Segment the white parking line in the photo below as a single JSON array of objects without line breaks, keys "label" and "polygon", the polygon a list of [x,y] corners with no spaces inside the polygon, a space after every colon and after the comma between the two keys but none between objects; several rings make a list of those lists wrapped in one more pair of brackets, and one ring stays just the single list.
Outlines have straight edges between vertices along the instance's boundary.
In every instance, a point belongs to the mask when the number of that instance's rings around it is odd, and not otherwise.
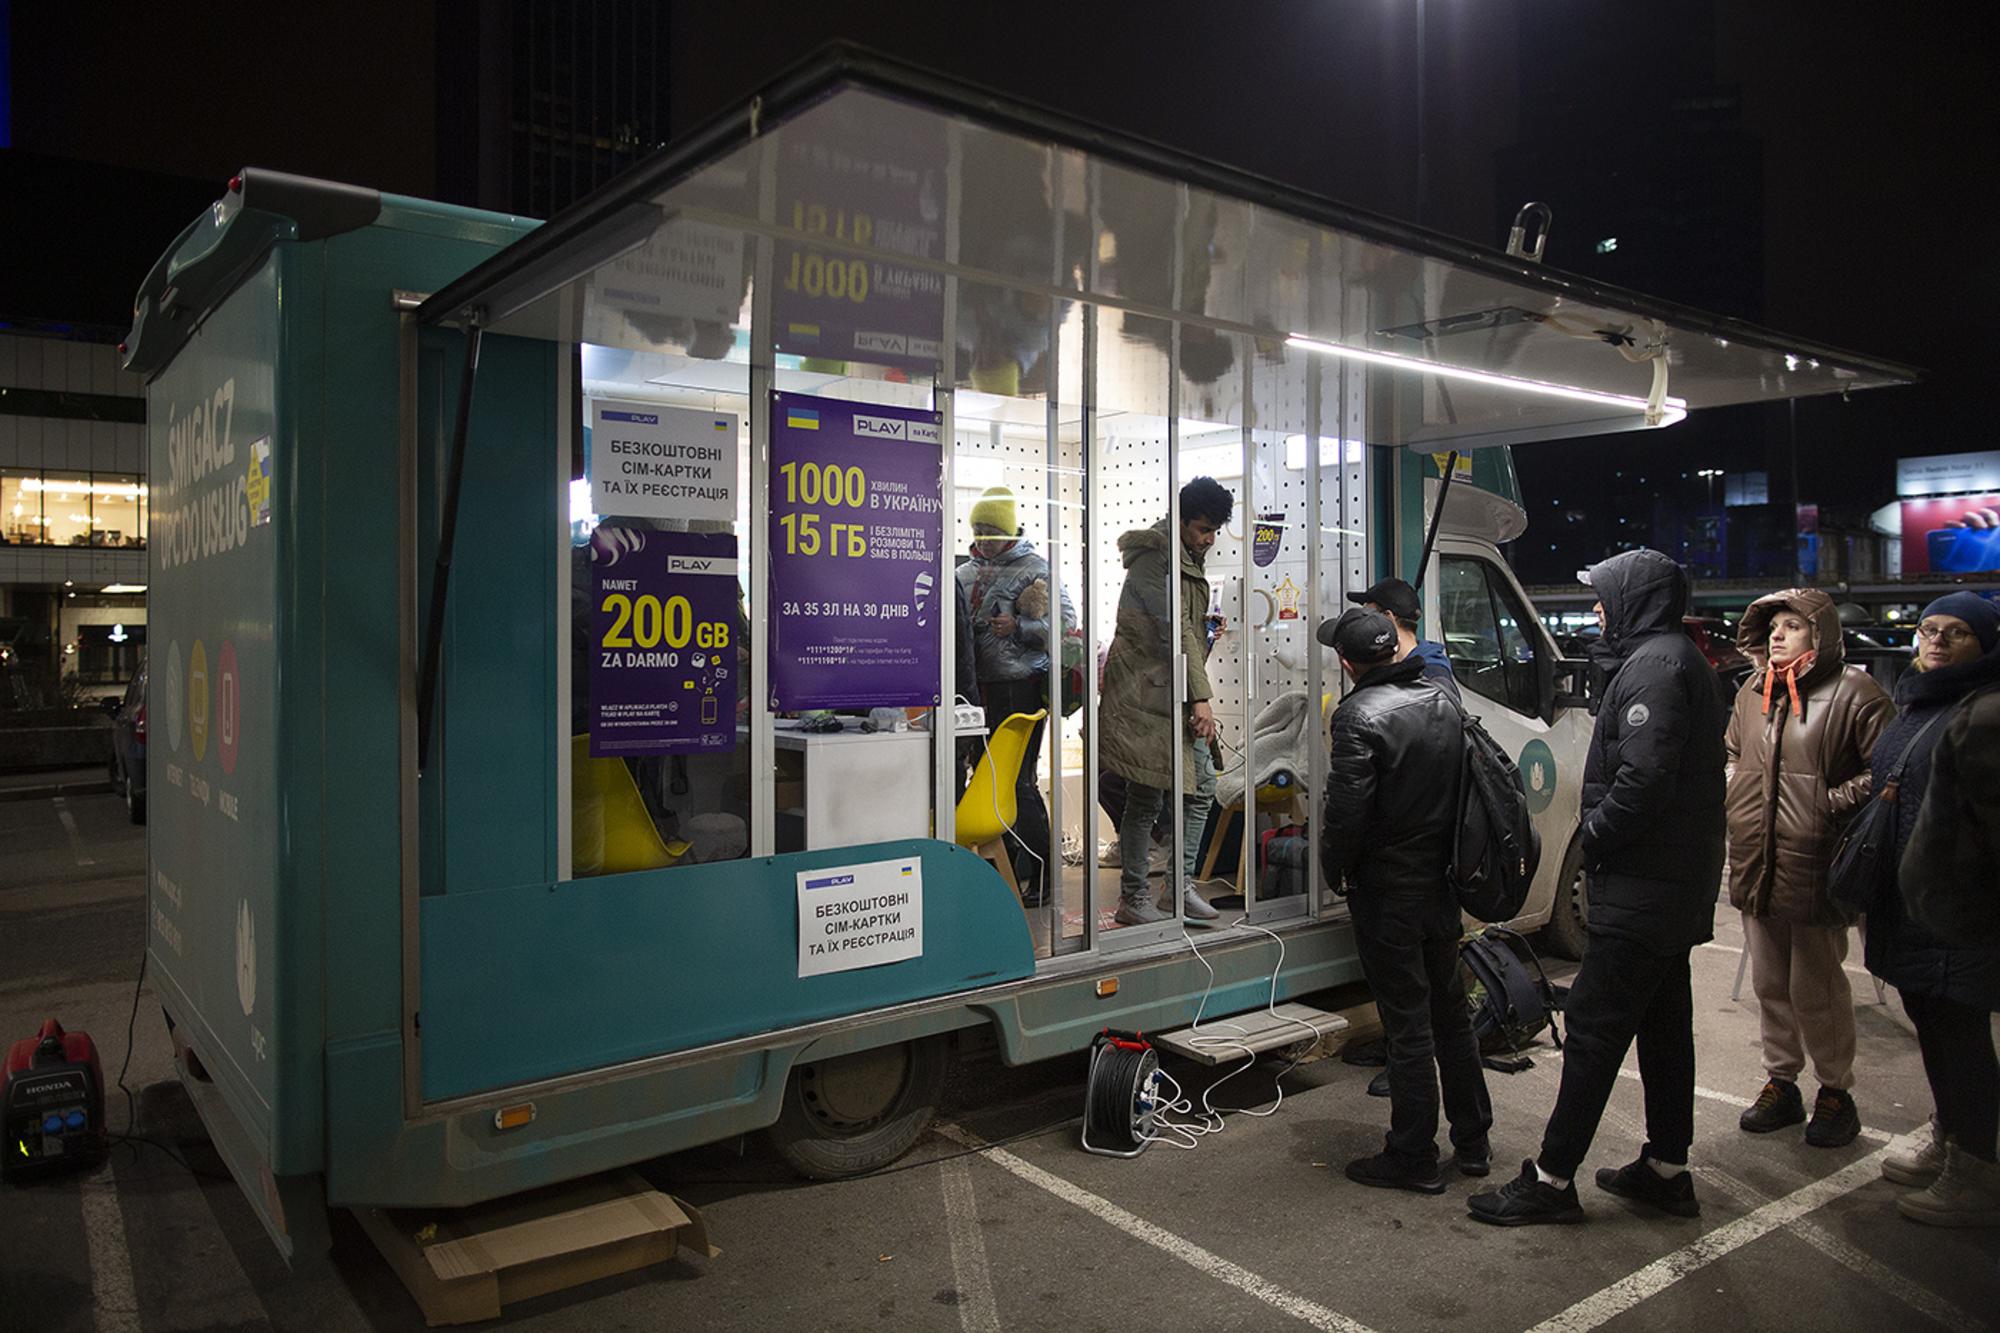
[{"label": "white parking line", "polygon": [[74,817],[67,807],[65,798],[58,796],[51,799],[59,818],[68,836],[76,862],[79,867],[88,867],[96,864],[95,860],[85,852]]},{"label": "white parking line", "polygon": [[[1790,1225],[1788,1233],[1821,1251],[1839,1265],[1868,1280],[1897,1299],[1948,1328],[1965,1329],[1977,1327],[1981,1321],[1934,1292],[1870,1256],[1817,1222],[1803,1217]],[[1712,1167],[1695,1167],[1696,1175],[1750,1208],[1766,1201],[1766,1196],[1738,1178]]]},{"label": "white parking line", "polygon": [[940,1168],[960,1321],[965,1333],[998,1333],[1000,1325],[987,1256],[979,1227],[969,1167],[963,1159],[947,1162]]},{"label": "white parking line", "polygon": [[124,1221],[108,1160],[83,1180],[80,1195],[91,1280],[94,1324],[100,1333],[142,1333]]},{"label": "white parking line", "polygon": [[1262,1302],[1317,1329],[1338,1333],[1372,1333],[1369,1327],[1289,1291],[1252,1272],[1158,1226],[1003,1149],[989,1148],[981,1139],[954,1125],[940,1124],[935,1127],[939,1135],[967,1147],[983,1150],[982,1157],[1025,1181],[1096,1216],[1121,1231]]},{"label": "white parking line", "polygon": [[1832,1174],[1715,1229],[1537,1325],[1531,1333],[1577,1333],[1596,1328],[1721,1258],[1773,1231],[1789,1225],[1823,1205],[1879,1178],[1881,1160],[1897,1146],[1894,1142]]}]

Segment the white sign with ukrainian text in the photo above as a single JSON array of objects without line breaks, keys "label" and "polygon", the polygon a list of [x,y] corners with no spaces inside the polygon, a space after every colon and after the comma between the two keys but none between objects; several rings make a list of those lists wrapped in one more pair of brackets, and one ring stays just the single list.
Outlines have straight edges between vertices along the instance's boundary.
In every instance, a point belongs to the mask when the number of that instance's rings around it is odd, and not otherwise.
[{"label": "white sign with ukrainian text", "polygon": [[734,413],[699,411],[637,401],[597,399],[592,402],[589,450],[592,512],[601,516],[689,520],[734,520],[736,513],[738,418]]},{"label": "white sign with ukrainian text", "polygon": [[920,859],[913,857],[797,872],[797,892],[799,927],[798,976],[805,977],[876,966],[922,956],[923,891]]}]

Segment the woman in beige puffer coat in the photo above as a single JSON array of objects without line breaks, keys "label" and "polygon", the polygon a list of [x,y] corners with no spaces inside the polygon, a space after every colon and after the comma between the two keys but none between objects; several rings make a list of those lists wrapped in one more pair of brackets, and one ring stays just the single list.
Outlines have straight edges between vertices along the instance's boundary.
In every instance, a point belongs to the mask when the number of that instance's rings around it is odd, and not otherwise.
[{"label": "woman in beige puffer coat", "polygon": [[1820,1087],[1805,1139],[1815,1146],[1844,1146],[1859,1134],[1859,1117],[1852,1096],[1855,1031],[1851,992],[1844,970],[1850,921],[1827,893],[1828,871],[1841,826],[1869,799],[1873,743],[1895,711],[1887,694],[1864,669],[1844,667],[1840,621],[1831,597],[1817,589],[1789,589],[1759,599],[1746,610],[1738,630],[1738,646],[1760,666],[1737,694],[1725,738],[1731,768],[1726,797],[1731,905],[1741,911],[1758,1002],[1767,1085],[1739,1122],[1749,1132],[1769,1132],[1807,1120],[1797,1080],[1809,1052]]}]

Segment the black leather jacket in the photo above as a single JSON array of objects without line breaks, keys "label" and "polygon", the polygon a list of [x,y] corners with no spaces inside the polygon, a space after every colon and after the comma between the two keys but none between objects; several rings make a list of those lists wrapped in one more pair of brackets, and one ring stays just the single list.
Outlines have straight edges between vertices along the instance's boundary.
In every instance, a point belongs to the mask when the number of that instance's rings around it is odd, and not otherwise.
[{"label": "black leather jacket", "polygon": [[1458,795],[1463,766],[1463,719],[1458,705],[1434,682],[1423,678],[1425,662],[1413,654],[1400,662],[1376,668],[1361,679],[1331,718],[1329,760],[1320,836],[1323,875],[1337,888],[1344,880],[1358,893],[1443,893],[1445,872],[1458,819]]}]

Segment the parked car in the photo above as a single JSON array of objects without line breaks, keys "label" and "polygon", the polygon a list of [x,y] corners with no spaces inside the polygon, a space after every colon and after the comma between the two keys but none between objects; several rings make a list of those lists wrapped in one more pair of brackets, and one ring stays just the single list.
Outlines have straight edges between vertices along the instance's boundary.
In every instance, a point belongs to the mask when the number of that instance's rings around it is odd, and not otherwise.
[{"label": "parked car", "polygon": [[1865,667],[1884,688],[1892,692],[1899,677],[1911,664],[1914,658],[1914,627],[1865,624],[1843,624],[1843,653],[1848,664]]},{"label": "parked car", "polygon": [[1754,672],[1755,664],[1737,647],[1733,630],[1719,617],[1687,616],[1682,619],[1685,630],[1721,678],[1731,699]]},{"label": "parked car", "polygon": [[110,778],[115,792],[123,796],[133,824],[146,823],[146,695],[148,674],[146,664],[142,660],[113,718],[113,739]]}]

